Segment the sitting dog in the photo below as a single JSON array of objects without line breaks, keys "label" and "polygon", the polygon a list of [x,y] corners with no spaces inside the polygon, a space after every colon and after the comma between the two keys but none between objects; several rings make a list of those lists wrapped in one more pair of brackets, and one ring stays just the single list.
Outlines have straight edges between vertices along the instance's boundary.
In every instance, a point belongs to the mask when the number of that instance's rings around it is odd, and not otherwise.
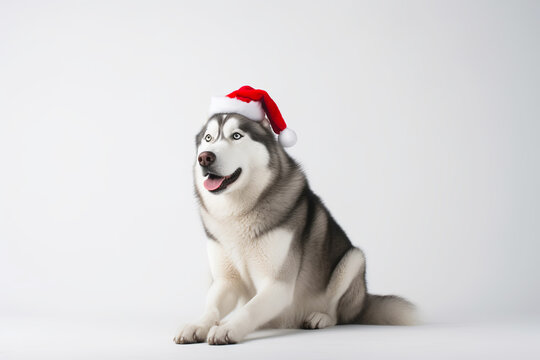
[{"label": "sitting dog", "polygon": [[[208,237],[207,248],[213,281],[208,293],[205,312],[199,320],[183,327],[175,338],[175,343],[186,344],[206,341],[210,344],[230,344],[240,342],[252,331],[262,328],[295,328],[320,329],[339,324],[373,324],[406,325],[415,323],[415,308],[411,303],[397,296],[380,296],[367,293],[365,277],[365,258],[363,252],[353,245],[319,198],[310,189],[304,173],[282,147],[292,145],[296,139],[294,132],[287,127],[277,107],[266,92],[245,86],[223,98],[213,98],[210,117],[196,138],[197,158],[194,168],[195,191],[200,205],[200,212],[205,231]],[[278,141],[274,132],[279,134]]]}]

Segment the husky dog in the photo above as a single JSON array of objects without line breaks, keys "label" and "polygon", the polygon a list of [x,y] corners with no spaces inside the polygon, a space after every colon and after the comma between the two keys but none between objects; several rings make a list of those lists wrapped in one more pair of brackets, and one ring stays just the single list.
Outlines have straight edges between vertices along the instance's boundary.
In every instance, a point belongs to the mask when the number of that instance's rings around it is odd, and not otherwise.
[{"label": "husky dog", "polygon": [[194,168],[195,192],[200,204],[200,212],[205,231],[208,237],[207,248],[213,281],[208,293],[205,312],[199,320],[182,328],[174,339],[179,345],[206,341],[210,344],[230,344],[240,342],[248,333],[261,328],[293,328],[320,329],[339,324],[374,324],[405,325],[415,323],[415,309],[411,303],[397,296],[380,296],[367,293],[365,277],[365,258],[363,252],[353,245],[319,198],[312,191],[301,168],[285,151],[274,135],[267,119],[257,122],[239,114],[225,113],[212,115],[196,137],[197,159]]}]

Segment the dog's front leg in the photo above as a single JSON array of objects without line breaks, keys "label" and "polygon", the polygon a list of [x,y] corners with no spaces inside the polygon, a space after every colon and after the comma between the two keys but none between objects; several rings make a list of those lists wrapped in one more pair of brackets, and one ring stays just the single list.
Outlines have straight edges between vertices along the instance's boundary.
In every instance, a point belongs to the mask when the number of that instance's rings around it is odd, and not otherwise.
[{"label": "dog's front leg", "polygon": [[202,342],[206,339],[209,329],[230,312],[236,306],[240,293],[239,285],[235,279],[218,278],[214,280],[208,292],[206,306],[203,316],[197,322],[183,326],[174,340],[178,344],[185,344]]},{"label": "dog's front leg", "polygon": [[291,304],[293,295],[293,285],[280,281],[272,280],[267,283],[251,300],[242,307],[235,311],[228,320],[212,327],[209,332],[207,340],[209,344],[214,345],[231,344],[239,342],[248,334],[271,320],[280,314],[285,308]]}]

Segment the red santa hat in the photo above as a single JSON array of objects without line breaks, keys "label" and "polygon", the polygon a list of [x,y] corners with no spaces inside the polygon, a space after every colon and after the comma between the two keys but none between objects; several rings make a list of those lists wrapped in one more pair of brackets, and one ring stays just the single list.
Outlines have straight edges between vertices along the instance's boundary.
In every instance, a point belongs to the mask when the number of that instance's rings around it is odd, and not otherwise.
[{"label": "red santa hat", "polygon": [[255,121],[262,121],[266,116],[270,123],[274,132],[278,135],[278,139],[281,145],[285,147],[293,146],[296,142],[297,138],[296,133],[287,126],[276,104],[270,97],[266,91],[253,88],[249,86],[244,86],[224,97],[212,97],[210,108],[210,116],[220,113],[237,113]]}]

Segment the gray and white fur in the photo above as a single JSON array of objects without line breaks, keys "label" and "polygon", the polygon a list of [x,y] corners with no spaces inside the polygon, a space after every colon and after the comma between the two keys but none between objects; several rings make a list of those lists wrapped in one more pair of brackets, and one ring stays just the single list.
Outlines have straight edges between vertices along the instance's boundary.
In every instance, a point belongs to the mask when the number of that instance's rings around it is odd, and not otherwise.
[{"label": "gray and white fur", "polygon": [[362,250],[354,246],[319,198],[310,188],[305,175],[295,161],[288,155],[277,141],[267,121],[257,122],[236,114],[218,114],[211,117],[196,137],[197,159],[194,168],[195,191],[200,205],[200,215],[208,238],[207,247],[212,278],[204,313],[198,321],[183,326],[174,339],[176,343],[186,344],[206,341],[210,344],[228,344],[240,342],[252,331],[263,328],[295,328],[320,329],[339,324],[407,325],[416,323],[415,307],[408,301],[397,296],[380,296],[367,293],[365,275],[365,258]]}]

